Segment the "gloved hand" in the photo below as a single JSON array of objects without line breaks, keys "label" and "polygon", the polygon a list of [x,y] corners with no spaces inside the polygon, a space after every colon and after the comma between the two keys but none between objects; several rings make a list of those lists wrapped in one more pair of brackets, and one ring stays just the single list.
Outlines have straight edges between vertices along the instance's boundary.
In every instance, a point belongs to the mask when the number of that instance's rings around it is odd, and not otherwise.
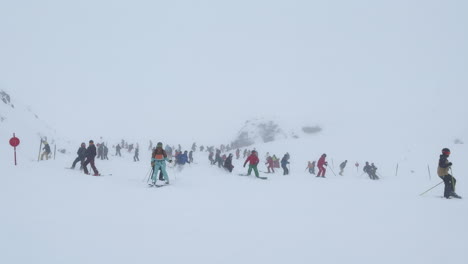
[{"label": "gloved hand", "polygon": [[449,167],[452,166],[452,162],[449,162],[448,165]]},{"label": "gloved hand", "polygon": [[244,163],[243,167],[245,168],[246,165]]}]

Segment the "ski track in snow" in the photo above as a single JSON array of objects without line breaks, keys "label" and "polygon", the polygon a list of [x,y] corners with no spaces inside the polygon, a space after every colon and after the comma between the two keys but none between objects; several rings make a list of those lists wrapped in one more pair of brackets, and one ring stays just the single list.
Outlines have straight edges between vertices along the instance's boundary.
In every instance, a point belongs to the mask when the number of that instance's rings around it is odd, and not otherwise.
[{"label": "ski track in snow", "polygon": [[[464,241],[467,234],[468,213],[466,200],[441,200],[442,187],[438,187],[424,196],[418,196],[422,191],[438,183],[438,179],[422,181],[418,178],[385,177],[380,181],[371,181],[351,166],[345,170],[345,177],[335,176],[328,170],[326,179],[320,179],[303,171],[306,166],[293,166],[291,175],[283,177],[280,169],[266,180],[237,176],[247,170],[242,167],[243,160],[234,160],[235,169],[231,174],[208,164],[207,153],[195,153],[196,164],[188,165],[181,171],[169,168],[171,185],[164,188],[148,188],[145,177],[149,169],[149,159],[145,160],[146,151],[142,151],[141,162],[132,162],[128,153],[122,158],[111,157],[110,161],[97,160],[96,164],[101,174],[112,173],[112,176],[96,177],[85,175],[77,169],[73,171],[63,168],[73,161],[74,155],[60,156],[56,161],[24,162],[22,166],[5,168],[0,179],[0,206],[2,213],[0,220],[0,263],[268,263],[458,263],[467,257],[468,247]],[[463,196],[468,184],[460,178],[459,194]]]}]

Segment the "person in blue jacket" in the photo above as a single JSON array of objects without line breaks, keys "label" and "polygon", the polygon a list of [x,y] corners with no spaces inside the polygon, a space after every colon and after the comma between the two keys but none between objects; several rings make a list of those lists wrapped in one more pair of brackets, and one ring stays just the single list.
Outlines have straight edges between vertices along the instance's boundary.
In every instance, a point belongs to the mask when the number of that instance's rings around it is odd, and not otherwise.
[{"label": "person in blue jacket", "polygon": [[188,152],[186,151],[182,154],[178,155],[177,160],[177,164],[180,165],[185,165],[186,163],[190,163],[188,156]]},{"label": "person in blue jacket", "polygon": [[281,166],[283,169],[283,175],[287,175],[289,174],[289,170],[287,166],[289,163],[289,157],[290,159],[289,153],[286,153],[282,159],[281,160]]}]

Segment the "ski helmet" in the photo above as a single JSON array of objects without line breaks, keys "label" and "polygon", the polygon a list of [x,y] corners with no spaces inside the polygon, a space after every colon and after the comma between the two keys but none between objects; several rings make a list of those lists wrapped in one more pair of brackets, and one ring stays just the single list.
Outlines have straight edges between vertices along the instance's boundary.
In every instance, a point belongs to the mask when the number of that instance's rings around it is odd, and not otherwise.
[{"label": "ski helmet", "polygon": [[450,149],[446,148],[443,148],[442,151],[443,154],[446,155],[450,155]]},{"label": "ski helmet", "polygon": [[163,146],[162,142],[158,142],[157,145],[157,147],[162,147]]}]

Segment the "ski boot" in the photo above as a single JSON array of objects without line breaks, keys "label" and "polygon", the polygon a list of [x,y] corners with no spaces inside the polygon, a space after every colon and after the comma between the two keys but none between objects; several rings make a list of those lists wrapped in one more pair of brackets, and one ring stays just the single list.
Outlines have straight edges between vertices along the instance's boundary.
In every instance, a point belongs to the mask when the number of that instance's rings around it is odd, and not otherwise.
[{"label": "ski boot", "polygon": [[454,192],[452,193],[451,193],[450,197],[457,198],[458,199],[460,199],[463,198]]}]

